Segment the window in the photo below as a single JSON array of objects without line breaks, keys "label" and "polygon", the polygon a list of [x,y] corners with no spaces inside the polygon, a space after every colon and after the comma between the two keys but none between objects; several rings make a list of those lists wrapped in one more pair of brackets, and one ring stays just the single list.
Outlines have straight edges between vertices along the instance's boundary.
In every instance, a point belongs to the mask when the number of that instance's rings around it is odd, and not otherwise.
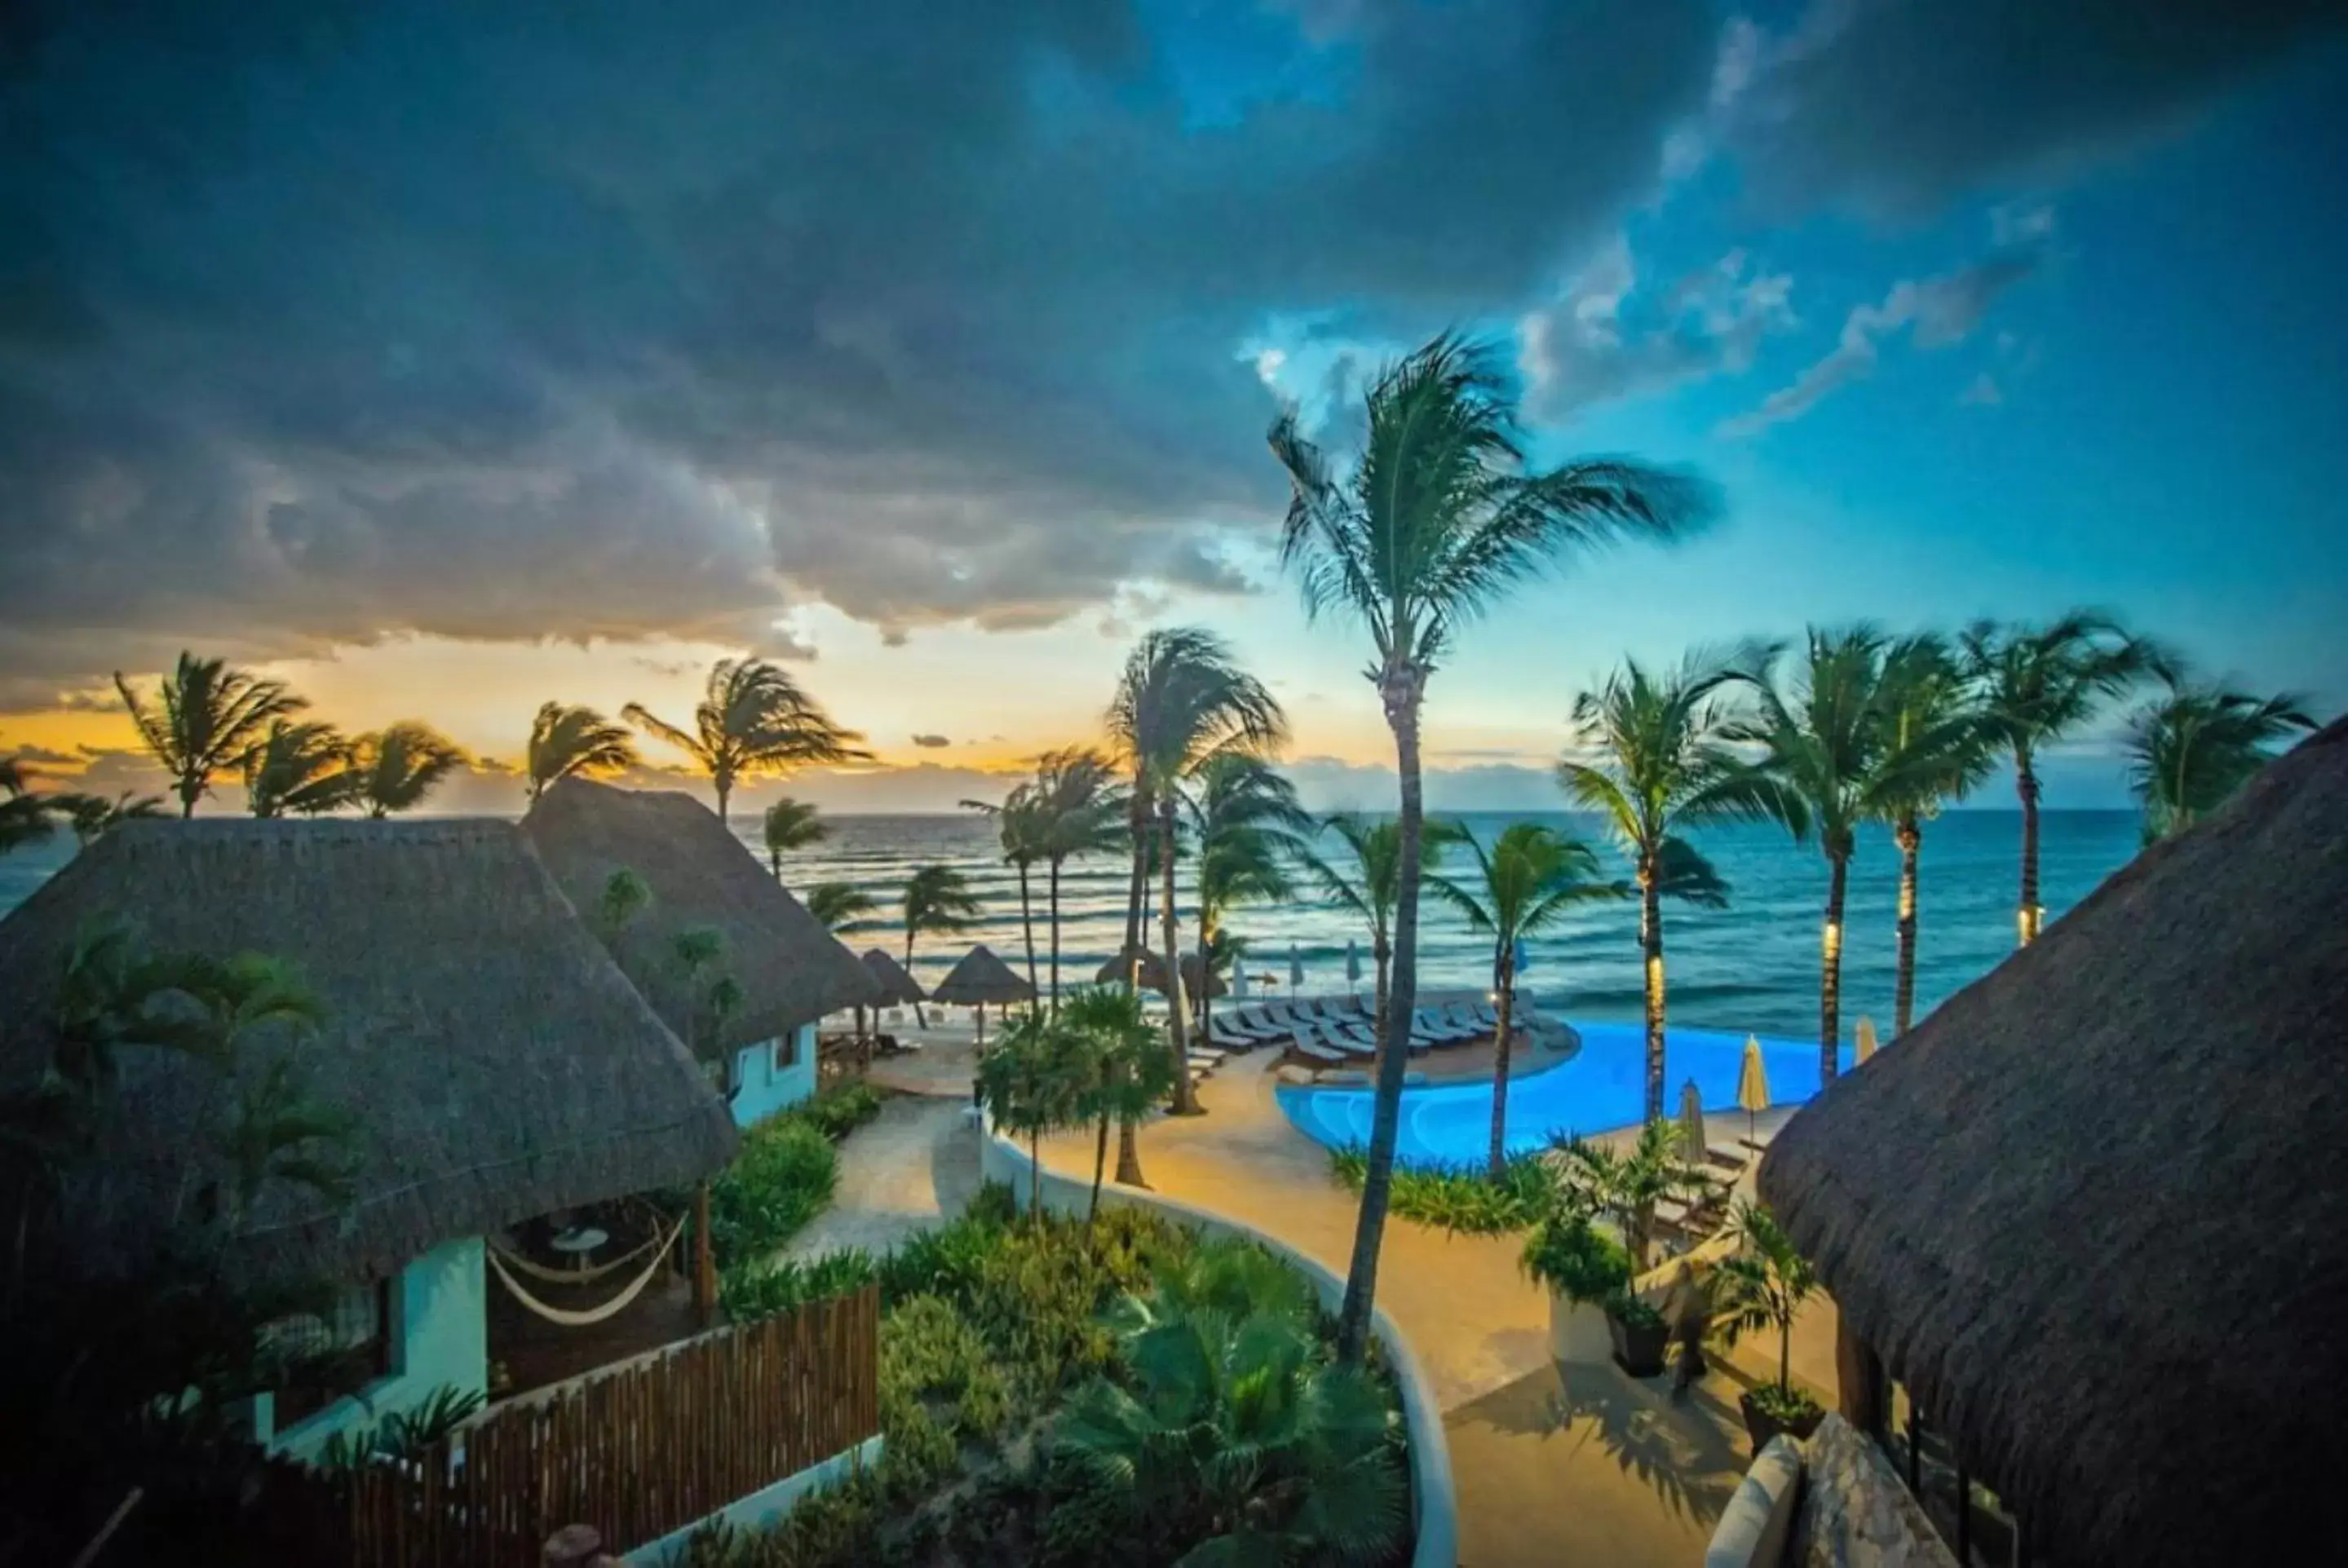
[{"label": "window", "polygon": [[288,1379],[275,1393],[275,1424],[280,1430],[393,1371],[392,1280],[386,1278],[344,1288],[322,1312],[294,1315],[265,1324],[260,1335],[264,1348],[288,1363]]},{"label": "window", "polygon": [[798,1030],[791,1030],[778,1037],[773,1043],[772,1060],[774,1071],[779,1072],[797,1064],[798,1057]]}]

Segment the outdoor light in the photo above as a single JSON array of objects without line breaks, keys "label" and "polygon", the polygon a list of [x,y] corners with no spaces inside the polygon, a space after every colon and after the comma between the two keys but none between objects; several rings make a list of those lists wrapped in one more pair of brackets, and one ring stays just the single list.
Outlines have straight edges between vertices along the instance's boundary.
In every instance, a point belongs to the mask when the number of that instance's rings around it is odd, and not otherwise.
[{"label": "outdoor light", "polygon": [[1823,926],[1823,954],[1829,962],[1838,958],[1841,945],[1841,925],[1839,921],[1828,920]]}]

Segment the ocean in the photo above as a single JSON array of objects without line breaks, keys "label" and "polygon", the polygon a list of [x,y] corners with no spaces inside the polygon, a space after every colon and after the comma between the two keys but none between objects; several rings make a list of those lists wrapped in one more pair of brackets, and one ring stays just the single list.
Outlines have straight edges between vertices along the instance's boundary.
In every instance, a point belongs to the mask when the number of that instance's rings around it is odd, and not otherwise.
[{"label": "ocean", "polygon": [[[1674,1026],[1817,1038],[1818,937],[1827,874],[1822,857],[1770,829],[1741,825],[1706,831],[1698,840],[1731,885],[1731,907],[1717,912],[1665,905],[1670,1012]],[[842,932],[850,946],[902,951],[902,931],[891,917],[897,891],[912,866],[939,862],[958,866],[985,902],[985,916],[963,937],[919,942],[912,967],[925,983],[936,980],[972,941],[984,941],[1014,965],[1024,965],[1015,873],[998,861],[990,822],[976,816],[832,816],[830,840],[787,858],[786,881],[796,889],[828,881],[856,882],[881,903],[884,913]],[[1918,1016],[1992,968],[2013,948],[2020,833],[2018,813],[1962,810],[1927,824],[1921,862]],[[1550,1012],[1599,1023],[1636,1021],[1643,1007],[1635,902],[1589,907],[1531,942],[1520,989]],[[1888,1034],[1892,999],[1897,853],[1885,829],[1863,831],[1849,879],[1843,983],[1845,1036],[1867,1014]],[[1287,977],[1292,946],[1303,968],[1307,992],[1344,989],[1347,940],[1356,939],[1367,989],[1367,938],[1338,911],[1309,902],[1241,907],[1228,923],[1249,944],[1249,971]],[[2042,817],[2042,896],[2052,920],[2137,852],[2138,819],[2129,811],[2054,811]],[[1126,863],[1107,856],[1070,863],[1062,877],[1064,984],[1086,979],[1122,943]],[[1490,948],[1453,913],[1430,901],[1422,907],[1420,982],[1430,987],[1480,988],[1489,982]],[[13,907],[73,852],[69,838],[0,857],[0,912]],[[1600,842],[1594,821],[1570,814],[1474,813],[1459,817],[1482,840],[1512,820],[1539,819]],[[1034,875],[1039,967],[1046,946],[1042,871]],[[1627,874],[1620,855],[1601,847],[1610,876]]]}]

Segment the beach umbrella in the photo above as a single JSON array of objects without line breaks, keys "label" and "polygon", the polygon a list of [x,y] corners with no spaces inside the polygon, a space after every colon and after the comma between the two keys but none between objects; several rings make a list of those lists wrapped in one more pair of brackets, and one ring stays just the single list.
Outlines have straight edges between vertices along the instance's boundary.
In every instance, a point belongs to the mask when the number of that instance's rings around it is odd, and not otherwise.
[{"label": "beach umbrella", "polygon": [[1864,1064],[1875,1054],[1879,1047],[1876,1030],[1870,1018],[1862,1016],[1857,1024],[1854,1060],[1856,1064]]},{"label": "beach umbrella", "polygon": [[1345,971],[1349,987],[1357,987],[1361,979],[1361,968],[1356,940],[1349,938],[1347,947]]},{"label": "beach umbrella", "polygon": [[931,999],[942,1004],[976,1007],[976,1045],[983,1051],[986,1005],[993,1001],[999,1008],[1021,1001],[1033,1005],[1035,1000],[1035,989],[983,944],[975,945],[931,991]]},{"label": "beach umbrella", "polygon": [[1303,971],[1299,947],[1292,941],[1289,968],[1289,982],[1292,991],[1301,988],[1303,982]]},{"label": "beach umbrella", "polygon": [[1245,999],[1249,993],[1249,977],[1242,965],[1235,964],[1233,968],[1231,994],[1235,999]]},{"label": "beach umbrella", "polygon": [[1680,1115],[1684,1145],[1684,1158],[1688,1164],[1701,1166],[1705,1161],[1708,1143],[1705,1128],[1700,1091],[1695,1081],[1691,1077],[1684,1084],[1682,1091]]},{"label": "beach umbrella", "polygon": [[1748,1143],[1754,1139],[1756,1113],[1770,1107],[1770,1094],[1766,1068],[1757,1037],[1749,1035],[1743,1050],[1737,1087],[1736,1104],[1748,1112]]},{"label": "beach umbrella", "polygon": [[1523,939],[1519,938],[1515,942],[1512,952],[1512,975],[1520,976],[1529,969],[1529,951]]}]

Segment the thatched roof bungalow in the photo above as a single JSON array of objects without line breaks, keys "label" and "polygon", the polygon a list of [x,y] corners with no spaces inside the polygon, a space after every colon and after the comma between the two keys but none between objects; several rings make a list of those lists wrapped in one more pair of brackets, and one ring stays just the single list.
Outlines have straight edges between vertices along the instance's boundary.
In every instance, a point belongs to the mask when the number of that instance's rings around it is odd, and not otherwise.
[{"label": "thatched roof bungalow", "polygon": [[[255,951],[288,961],[324,1005],[324,1027],[300,1042],[263,1033],[247,1050],[263,1060],[289,1050],[313,1098],[358,1113],[355,1194],[344,1212],[290,1191],[273,1189],[232,1243],[245,1267],[362,1277],[387,1273],[449,1237],[491,1233],[551,1210],[700,1179],[730,1159],[736,1134],[703,1075],[582,924],[515,827],[498,822],[217,821],[127,823],[81,852],[0,924],[0,1087],[27,1083],[51,1061],[65,963],[79,934],[120,920],[152,950],[221,957]],[[94,1271],[127,1268],[152,1246],[166,1218],[217,1165],[205,1135],[219,1126],[233,1085],[167,1052],[128,1050],[102,1154],[68,1191],[68,1206]]]},{"label": "thatched roof bungalow", "polygon": [[957,1006],[1002,1006],[1035,999],[1035,988],[983,943],[974,946],[930,992],[931,1001]]},{"label": "thatched roof bungalow", "polygon": [[[825,1014],[880,999],[880,991],[865,967],[795,898],[707,807],[682,793],[631,791],[573,777],[556,784],[538,797],[521,827],[590,926],[602,926],[600,907],[614,873],[632,871],[649,891],[649,901],[617,930],[600,929],[624,969],[672,1029],[707,1059],[725,1064],[738,1121],[747,1123],[813,1091],[813,1024]],[[719,958],[691,977],[676,958],[677,939],[694,930],[715,932],[723,946]],[[719,1018],[707,1007],[707,988],[721,974],[739,989],[739,1003]]]},{"label": "thatched roof bungalow", "polygon": [[1761,1164],[1760,1188],[1831,1290],[1846,1322],[2024,1524],[2034,1557],[2076,1565],[2327,1560],[2339,1547],[2340,1393],[2348,1377],[2348,721],[2305,741],[2198,829],[2149,848],[2058,923],[1793,1118]]},{"label": "thatched roof bungalow", "polygon": [[929,999],[914,979],[895,958],[878,947],[864,951],[860,959],[881,992],[877,1005],[891,1006],[914,1005]]}]

